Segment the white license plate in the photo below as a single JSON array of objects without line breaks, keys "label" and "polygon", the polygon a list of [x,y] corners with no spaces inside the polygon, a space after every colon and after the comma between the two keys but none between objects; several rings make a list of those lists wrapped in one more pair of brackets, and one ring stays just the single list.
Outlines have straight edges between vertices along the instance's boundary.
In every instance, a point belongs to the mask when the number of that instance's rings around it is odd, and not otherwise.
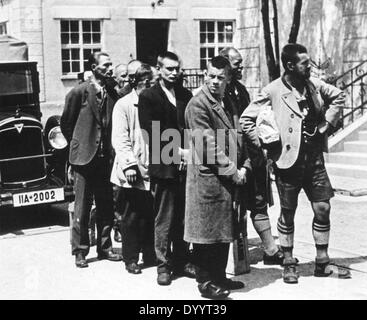
[{"label": "white license plate", "polygon": [[46,203],[50,203],[64,200],[64,192],[63,188],[59,188],[55,189],[51,189],[29,192],[25,193],[13,194],[13,206],[16,207],[28,206],[38,204]]}]

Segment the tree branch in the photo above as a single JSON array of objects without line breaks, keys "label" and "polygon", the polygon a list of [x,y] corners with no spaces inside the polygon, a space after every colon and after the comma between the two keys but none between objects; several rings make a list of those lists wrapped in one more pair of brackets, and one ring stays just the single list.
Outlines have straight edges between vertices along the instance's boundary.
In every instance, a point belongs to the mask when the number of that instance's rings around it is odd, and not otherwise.
[{"label": "tree branch", "polygon": [[263,24],[264,32],[265,48],[266,60],[267,64],[269,73],[269,80],[272,81],[277,78],[276,74],[275,59],[274,55],[272,42],[270,30],[269,15],[269,0],[263,0],[261,1],[262,5],[261,9],[262,15]]},{"label": "tree branch", "polygon": [[289,37],[288,43],[296,43],[300,26],[301,18],[302,0],[296,0],[294,8],[293,19],[293,21]]},{"label": "tree branch", "polygon": [[274,15],[273,22],[274,36],[274,40],[275,60],[275,68],[276,73],[275,75],[277,78],[280,77],[280,55],[279,40],[279,36],[278,17],[277,0],[272,0],[272,3]]}]

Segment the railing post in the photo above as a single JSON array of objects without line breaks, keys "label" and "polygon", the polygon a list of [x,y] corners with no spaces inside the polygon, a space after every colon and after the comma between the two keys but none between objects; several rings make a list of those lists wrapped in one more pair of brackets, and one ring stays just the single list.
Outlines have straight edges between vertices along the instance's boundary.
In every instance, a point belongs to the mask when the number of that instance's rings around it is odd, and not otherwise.
[{"label": "railing post", "polygon": [[361,87],[360,93],[361,97],[361,112],[363,116],[364,113],[364,92],[365,94],[364,85],[365,85],[363,80],[364,80],[362,77],[361,81],[361,85],[360,83]]},{"label": "railing post", "polygon": [[353,70],[351,70],[351,121],[353,124],[354,120],[354,83],[353,74]]}]

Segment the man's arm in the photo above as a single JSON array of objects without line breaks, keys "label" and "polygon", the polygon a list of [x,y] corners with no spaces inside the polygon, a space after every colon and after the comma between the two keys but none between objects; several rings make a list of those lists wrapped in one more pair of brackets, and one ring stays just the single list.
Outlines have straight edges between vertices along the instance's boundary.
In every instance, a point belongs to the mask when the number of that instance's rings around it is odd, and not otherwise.
[{"label": "man's arm", "polygon": [[150,145],[150,144],[152,140],[152,121],[156,120],[154,114],[154,107],[152,102],[150,98],[146,95],[143,93],[139,95],[138,110],[139,121],[141,129],[146,131],[148,133],[148,137],[145,135],[143,135],[144,139],[149,138],[149,140],[144,142]]},{"label": "man's arm", "polygon": [[116,153],[117,160],[120,167],[124,171],[139,164],[134,154],[133,149],[132,142],[130,138],[130,131],[127,114],[126,110],[128,106],[124,105],[121,100],[116,103],[113,111],[112,118],[112,145]]},{"label": "man's arm", "polygon": [[326,124],[326,128],[321,129],[320,132],[323,133],[328,129],[327,123],[334,127],[336,126],[341,114],[341,110],[344,106],[345,102],[345,93],[341,90],[332,85],[325,83],[324,81],[318,80],[318,83],[321,96],[324,101],[326,106],[328,106],[325,115]]},{"label": "man's arm", "polygon": [[214,173],[229,177],[233,179],[238,175],[236,164],[231,159],[227,157],[225,153],[217,143],[215,136],[216,132],[211,126],[211,121],[206,107],[196,101],[191,100],[185,112],[185,118],[187,126],[191,131],[193,142],[194,157],[199,157],[200,163],[212,169]]},{"label": "man's arm", "polygon": [[76,122],[78,118],[81,107],[82,101],[82,95],[81,91],[74,88],[67,95],[65,99],[65,104],[63,112],[61,117],[60,124],[61,130],[67,141],[70,143],[73,133]]},{"label": "man's arm", "polygon": [[244,111],[241,116],[239,121],[243,131],[246,136],[246,140],[249,142],[252,147],[258,148],[262,147],[257,133],[256,124],[256,120],[258,115],[262,108],[267,106],[271,106],[270,96],[267,92],[263,90],[257,97]]}]

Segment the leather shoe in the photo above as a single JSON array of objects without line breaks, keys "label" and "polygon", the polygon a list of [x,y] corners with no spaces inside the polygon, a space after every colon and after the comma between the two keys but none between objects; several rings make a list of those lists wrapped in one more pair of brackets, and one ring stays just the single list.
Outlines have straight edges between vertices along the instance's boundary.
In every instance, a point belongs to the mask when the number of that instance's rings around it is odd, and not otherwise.
[{"label": "leather shoe", "polygon": [[283,280],[285,283],[292,284],[297,284],[299,276],[296,267],[296,259],[292,258],[288,258],[290,259],[284,259],[284,268],[282,276],[283,276]]},{"label": "leather shoe", "polygon": [[87,262],[84,254],[82,253],[77,253],[75,259],[75,263],[76,267],[80,268],[84,268],[88,267],[88,263]]},{"label": "leather shoe", "polygon": [[121,255],[116,253],[114,253],[111,249],[111,251],[100,253],[99,252],[98,257],[97,255],[98,260],[102,260],[106,259],[110,261],[121,261],[123,260]]},{"label": "leather shoe", "polygon": [[235,281],[227,278],[223,280],[216,283],[219,285],[219,286],[227,290],[237,290],[241,289],[245,287],[245,285],[244,283],[240,281]]},{"label": "leather shoe", "polygon": [[282,251],[280,250],[279,250],[273,255],[269,255],[264,252],[263,259],[264,266],[265,265],[283,265],[284,255]]},{"label": "leather shoe", "polygon": [[[264,265],[277,265],[284,266],[283,261],[284,263],[284,255],[281,249],[279,249],[275,254],[271,256],[266,254],[264,251],[263,260]],[[294,258],[296,262],[297,265],[299,262],[297,258]]]},{"label": "leather shoe", "polygon": [[126,269],[129,273],[134,274],[140,274],[142,273],[141,270],[140,266],[136,263],[135,262],[127,264],[126,265]]},{"label": "leather shoe", "polygon": [[350,279],[351,277],[351,273],[348,269],[329,263],[331,262],[321,263],[317,263],[316,261],[315,266],[314,277],[328,277],[332,275],[338,278],[343,279]]},{"label": "leather shoe", "polygon": [[228,297],[230,293],[230,291],[219,286],[215,284],[211,281],[207,281],[207,282],[199,284],[198,287],[202,297],[208,298],[211,299],[224,299]]},{"label": "leather shoe", "polygon": [[159,273],[157,279],[157,283],[160,285],[165,286],[170,285],[172,280],[171,277],[170,273],[164,272],[163,273]]},{"label": "leather shoe", "polygon": [[148,268],[157,266],[157,261],[155,260],[144,260],[143,266],[144,268]]},{"label": "leather shoe", "polygon": [[183,266],[183,268],[178,269],[173,272],[174,275],[179,277],[183,276],[182,277],[192,278],[195,279],[196,277],[196,270],[194,265],[190,263],[187,263],[187,264]]}]

